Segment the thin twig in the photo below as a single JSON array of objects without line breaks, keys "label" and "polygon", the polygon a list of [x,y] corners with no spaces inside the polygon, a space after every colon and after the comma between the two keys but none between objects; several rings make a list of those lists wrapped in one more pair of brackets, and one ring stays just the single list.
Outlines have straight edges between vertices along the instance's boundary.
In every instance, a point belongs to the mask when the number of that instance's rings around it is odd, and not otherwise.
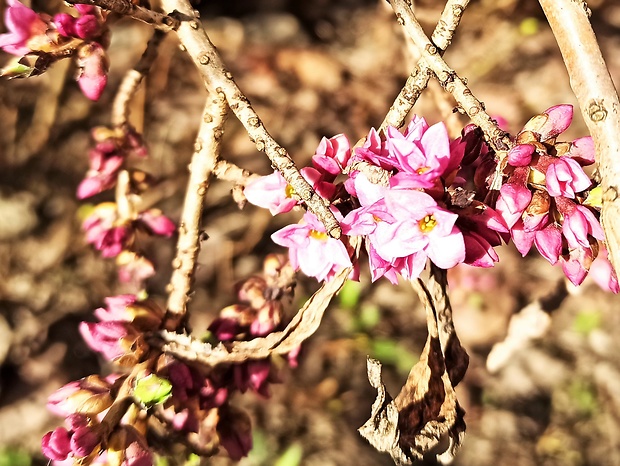
[{"label": "thin twig", "polygon": [[[432,73],[430,69],[423,58],[421,58],[407,80],[384,119],[378,131],[383,133],[388,126],[393,126],[399,128],[403,126],[406,117],[427,85]],[[460,22],[464,11],[467,7],[470,0],[448,0],[442,12],[440,19],[435,28],[431,37],[432,41],[436,46],[442,54],[451,43],[453,35]]]},{"label": "thin twig", "polygon": [[93,5],[112,12],[125,16],[129,16],[140,21],[150,24],[156,28],[165,32],[169,32],[178,28],[179,24],[178,19],[151,10],[132,3],[131,0],[66,0],[70,4],[80,4]]},{"label": "thin twig", "polygon": [[155,31],[148,43],[145,51],[134,68],[128,71],[125,75],[119,87],[112,106],[111,121],[113,125],[118,126],[124,125],[128,122],[129,112],[129,104],[141,82],[148,73],[158,54],[158,48],[162,40],[165,36],[163,32],[159,31]]},{"label": "thin twig", "polygon": [[187,312],[187,306],[196,264],[196,260],[200,247],[200,222],[210,175],[215,167],[220,149],[220,143],[227,112],[226,102],[219,95],[209,95],[205,107],[201,124],[195,144],[195,150],[189,168],[190,174],[182,213],[179,226],[179,234],[176,257],[173,261],[173,271],[170,281],[170,288],[167,306],[167,314],[164,327],[169,330],[176,330],[181,323]]},{"label": "thin twig", "polygon": [[606,237],[610,260],[616,271],[620,269],[620,229],[617,222],[620,217],[620,101],[588,18],[588,12],[586,2],[574,1],[539,0],[560,48],[570,79],[571,86],[577,98],[584,119],[594,141],[603,194],[602,223]]},{"label": "thin twig", "polygon": [[452,94],[463,111],[469,116],[473,123],[480,127],[483,131],[487,141],[496,152],[507,151],[511,144],[508,136],[486,112],[483,103],[478,100],[460,77],[446,63],[441,56],[437,47],[427,37],[408,4],[405,0],[389,0],[396,14],[398,22],[402,25],[420,52],[422,57],[445,89]]},{"label": "thin twig", "polygon": [[279,171],[307,206],[319,219],[325,226],[327,231],[332,237],[339,238],[341,234],[340,226],[327,205],[327,201],[317,194],[299,172],[286,150],[275,141],[268,132],[247,98],[238,87],[212,43],[190,4],[188,0],[161,0],[163,10],[170,12],[176,11],[176,15],[182,20],[177,32],[182,45],[191,57],[209,88],[225,97],[231,109],[243,125],[259,151],[264,151],[269,158],[273,167]]},{"label": "thin twig", "polygon": [[213,173],[218,179],[231,182],[236,185],[244,187],[252,180],[260,178],[260,175],[254,174],[248,170],[240,167],[228,161],[222,160],[217,162],[214,168]]}]

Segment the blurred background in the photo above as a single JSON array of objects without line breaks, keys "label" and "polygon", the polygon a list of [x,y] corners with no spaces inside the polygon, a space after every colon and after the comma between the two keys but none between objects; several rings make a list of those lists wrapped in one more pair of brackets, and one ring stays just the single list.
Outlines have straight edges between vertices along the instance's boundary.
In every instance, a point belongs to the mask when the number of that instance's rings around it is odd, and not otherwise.
[{"label": "blurred background", "polygon": [[[0,82],[0,466],[46,465],[39,451],[41,435],[62,422],[45,411],[47,395],[67,382],[99,371],[101,362],[83,343],[76,328],[108,296],[121,293],[113,261],[103,259],[85,243],[80,226],[75,190],[87,169],[91,127],[109,123],[110,104],[122,75],[139,59],[150,33],[148,26],[124,19],[112,27],[110,83],[101,100],[93,104],[79,93],[70,63],[58,63],[40,78]],[[492,271],[460,267],[449,273],[457,332],[471,357],[470,370],[457,390],[469,424],[464,444],[454,463],[458,465],[620,465],[620,338],[620,298],[604,293],[589,279],[552,312],[549,329],[544,333],[547,313],[525,323],[524,330],[540,331],[540,338],[524,342],[491,373],[485,364],[492,347],[505,339],[511,315],[563,286],[562,272],[534,254],[523,260],[510,245],[500,251],[501,261]],[[274,138],[287,148],[300,167],[308,163],[321,137],[345,132],[354,144],[372,126],[378,126],[416,61],[386,2],[371,0],[257,0],[217,1],[196,5],[212,39]],[[253,416],[255,449],[242,465],[368,466],[393,464],[387,455],[376,453],[355,431],[367,420],[374,394],[366,379],[365,361],[368,354],[384,363],[386,385],[395,396],[420,353],[426,338],[425,316],[410,287],[371,282],[365,270],[360,284],[351,283],[333,303],[319,331],[304,345],[298,369],[281,368],[282,384],[273,385],[269,401],[248,394],[237,399]],[[473,0],[445,57],[483,102],[491,115],[505,118],[513,135],[533,115],[559,103],[576,103],[555,41],[536,2],[512,0]],[[161,179],[159,207],[173,219],[178,219],[194,139],[206,93],[193,67],[172,36],[161,45],[161,56],[132,105],[132,121],[144,134],[151,158],[136,163]],[[222,307],[234,302],[233,283],[259,271],[265,253],[281,251],[269,241],[269,234],[300,217],[298,212],[272,218],[268,212],[249,205],[241,212],[230,197],[231,184],[215,181],[208,192],[204,224],[209,237],[201,251],[191,308],[193,329],[201,333]],[[614,79],[620,80],[620,2],[616,0],[589,1],[593,24]],[[230,116],[224,138],[223,157],[258,174],[270,174],[268,159],[256,150],[239,123]],[[433,82],[413,110],[431,123],[446,119],[454,138],[468,121],[451,113],[454,104]],[[149,292],[163,301],[175,242],[145,239],[141,246],[158,266],[158,274],[149,283]],[[430,35],[444,2],[414,1],[416,13]],[[300,277],[295,299],[299,305],[317,288],[316,282]],[[577,110],[572,127],[564,135],[567,141],[588,133]],[[64,7],[60,1],[32,1],[32,8],[52,14]],[[227,465],[223,455],[206,464]],[[87,202],[109,200],[106,192]]]}]

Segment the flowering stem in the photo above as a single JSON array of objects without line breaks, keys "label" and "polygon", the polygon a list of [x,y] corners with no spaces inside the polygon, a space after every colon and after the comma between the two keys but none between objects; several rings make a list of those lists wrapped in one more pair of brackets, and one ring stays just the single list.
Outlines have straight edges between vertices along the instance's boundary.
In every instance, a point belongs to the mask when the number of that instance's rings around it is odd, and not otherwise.
[{"label": "flowering stem", "polygon": [[239,88],[209,38],[188,0],[162,0],[161,4],[165,11],[173,12],[182,19],[181,24],[176,32],[183,46],[194,62],[209,89],[225,97],[232,111],[243,125],[259,151],[264,151],[269,158],[274,168],[278,170],[299,196],[326,227],[326,231],[333,237],[339,238],[341,234],[340,226],[323,198],[317,194],[303,177],[285,149],[276,142],[268,132],[247,98]]},{"label": "flowering stem", "polygon": [[148,43],[145,51],[135,67],[126,73],[119,87],[113,103],[111,115],[111,121],[114,126],[120,126],[127,123],[129,115],[129,104],[142,80],[149,71],[156,58],[159,45],[164,37],[164,33],[160,31],[155,31]]},{"label": "flowering stem", "polygon": [[620,104],[618,96],[588,18],[587,5],[582,1],[562,2],[551,0],[539,0],[560,48],[570,79],[571,86],[577,98],[586,124],[594,141],[603,194],[602,213],[602,225],[604,229],[611,263],[616,270],[620,270],[620,229],[616,226],[620,213],[620,117]]},{"label": "flowering stem", "polygon": [[398,22],[403,26],[422,56],[428,66],[436,76],[442,86],[451,93],[464,112],[471,118],[472,122],[482,129],[489,144],[497,152],[504,151],[510,148],[510,141],[508,136],[484,110],[484,104],[475,97],[462,79],[447,64],[440,55],[440,50],[427,37],[408,4],[405,0],[389,0],[396,14]]},{"label": "flowering stem", "polygon": [[190,174],[182,213],[179,226],[179,233],[176,256],[173,262],[173,271],[170,281],[170,290],[167,305],[167,314],[163,327],[169,330],[177,330],[187,312],[187,305],[198,254],[200,247],[200,221],[204,204],[210,176],[216,165],[220,149],[221,138],[227,113],[226,102],[218,95],[209,95],[205,107],[201,124],[195,144],[195,150],[189,168]]},{"label": "flowering stem", "polygon": [[[392,126],[400,128],[404,123],[406,117],[429,82],[432,72],[424,59],[420,59],[411,73],[406,82],[384,119],[379,129],[383,133],[388,126]],[[468,5],[470,0],[448,0],[442,12],[440,19],[435,28],[431,37],[432,42],[436,45],[440,53],[443,53],[450,44],[454,33],[459,24],[464,11]]]},{"label": "flowering stem", "polygon": [[130,0],[66,0],[70,4],[80,4],[93,5],[113,12],[125,16],[129,16],[141,21],[152,25],[156,28],[165,32],[169,32],[178,28],[179,24],[179,20],[170,16],[165,15],[140,6],[135,4]]}]

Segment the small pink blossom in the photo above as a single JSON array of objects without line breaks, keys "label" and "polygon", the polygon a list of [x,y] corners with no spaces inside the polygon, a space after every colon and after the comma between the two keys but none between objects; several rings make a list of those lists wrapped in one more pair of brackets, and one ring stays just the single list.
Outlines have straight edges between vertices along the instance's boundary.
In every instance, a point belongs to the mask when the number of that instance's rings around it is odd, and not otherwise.
[{"label": "small pink blossom", "polygon": [[463,232],[466,255],[465,256],[464,263],[477,267],[482,267],[484,268],[493,267],[495,262],[498,262],[499,258],[493,247],[484,237],[474,232]]},{"label": "small pink blossom", "polygon": [[554,138],[565,131],[571,124],[573,116],[573,106],[569,104],[561,104],[549,108],[543,113],[548,116],[547,120],[537,131],[541,137],[541,141],[545,141],[549,139]]},{"label": "small pink blossom", "polygon": [[569,151],[565,155],[565,157],[569,157],[577,161],[582,166],[587,166],[595,163],[595,150],[593,141],[591,135],[586,137],[578,138],[572,142]]},{"label": "small pink blossom", "polygon": [[569,248],[590,248],[590,244],[589,235],[600,240],[604,240],[604,233],[599,221],[595,216],[587,207],[579,205],[569,206],[568,210],[561,203],[557,206],[563,210],[564,220],[562,226],[562,232],[567,241]]},{"label": "small pink blossom", "polygon": [[272,215],[289,212],[298,204],[298,201],[292,197],[294,191],[278,171],[273,174],[261,177],[248,183],[244,189],[244,193],[246,198],[250,203],[260,207],[269,209]]},{"label": "small pink blossom", "polygon": [[31,50],[28,44],[30,40],[37,36],[43,36],[47,30],[47,25],[35,11],[25,6],[17,0],[7,0],[8,7],[5,11],[5,22],[8,32],[0,35],[0,48],[6,52],[18,56],[22,56],[28,54]]},{"label": "small pink blossom", "polygon": [[234,365],[233,368],[234,380],[236,388],[242,393],[250,390],[266,398],[270,396],[268,379],[271,371],[271,361],[268,359],[263,360],[247,361],[243,363]]},{"label": "small pink blossom", "polygon": [[562,234],[559,226],[555,224],[549,224],[544,228],[536,232],[534,241],[537,249],[543,257],[553,265],[557,263],[561,254],[562,248]]},{"label": "small pink blossom", "polygon": [[437,180],[444,174],[450,163],[451,156],[449,139],[446,127],[443,123],[437,123],[429,128],[424,119],[415,117],[411,122],[404,134],[392,127],[388,127],[386,141],[390,156],[398,162],[394,164],[399,172],[390,179],[390,185],[409,188],[428,188],[433,187]]},{"label": "small pink blossom", "polygon": [[105,321],[97,323],[82,322],[79,326],[79,330],[84,340],[91,349],[102,354],[107,360],[113,361],[126,353],[127,348],[124,341],[133,340],[137,337],[136,331],[127,322],[113,321]]},{"label": "small pink blossom", "polygon": [[574,198],[576,193],[583,191],[591,186],[591,180],[585,173],[577,161],[569,157],[559,157],[547,168],[546,175],[546,186],[550,195],[554,197],[562,196],[570,198]]},{"label": "small pink blossom", "polygon": [[101,97],[107,83],[107,76],[109,65],[107,55],[103,47],[99,44],[95,42],[87,42],[78,49],[77,59],[77,63],[79,70],[77,80],[82,93],[91,100],[96,101]]},{"label": "small pink blossom", "polygon": [[532,199],[532,193],[526,186],[515,183],[507,182],[500,189],[500,194],[496,204],[496,210],[503,218],[506,224],[511,229],[520,218]]},{"label": "small pink blossom", "polygon": [[616,294],[620,291],[620,289],[617,276],[608,258],[608,253],[607,248],[601,247],[599,254],[589,270],[589,274],[601,289],[612,292]]},{"label": "small pink blossom", "polygon": [[125,247],[125,246],[132,236],[129,226],[118,218],[117,205],[114,203],[109,202],[100,204],[96,207],[90,216],[83,222],[82,227],[86,234],[86,240],[96,248],[101,251],[103,257],[116,257]]},{"label": "small pink blossom", "polygon": [[301,269],[303,273],[320,281],[328,280],[339,271],[352,265],[348,252],[342,242],[329,236],[325,231],[323,224],[312,213],[308,212],[303,216],[303,224],[289,225],[274,233],[271,237],[275,243],[289,248],[289,258],[293,269]]},{"label": "small pink blossom", "polygon": [[594,260],[594,256],[592,250],[589,248],[577,247],[579,248],[570,249],[568,254],[560,256],[560,262],[564,273],[567,277],[575,286],[579,286],[583,281],[587,275],[591,265]]},{"label": "small pink blossom", "polygon": [[519,166],[525,166],[529,165],[532,159],[532,155],[535,151],[535,146],[532,144],[518,144],[508,151],[507,158],[509,164],[516,167]]},{"label": "small pink blossom", "polygon": [[159,236],[170,237],[176,232],[176,224],[167,217],[158,209],[149,209],[140,213],[136,221],[148,231],[148,233]]},{"label": "small pink blossom", "polygon": [[71,439],[69,431],[63,427],[59,427],[52,431],[47,433],[42,439],[42,453],[48,458],[54,461],[61,461],[66,460],[71,452],[71,448],[70,441]]},{"label": "small pink blossom", "polygon": [[324,137],[321,140],[312,159],[312,163],[314,167],[324,173],[327,181],[333,181],[338,174],[340,174],[347,165],[351,155],[350,143],[344,134],[339,134],[328,139]]}]

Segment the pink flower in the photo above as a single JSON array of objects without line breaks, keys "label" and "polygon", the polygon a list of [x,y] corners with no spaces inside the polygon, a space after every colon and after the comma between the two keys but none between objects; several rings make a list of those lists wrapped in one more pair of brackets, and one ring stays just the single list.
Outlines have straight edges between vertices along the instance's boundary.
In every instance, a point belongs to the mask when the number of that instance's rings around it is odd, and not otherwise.
[{"label": "pink flower", "polygon": [[99,44],[95,42],[87,42],[78,49],[77,60],[79,71],[77,79],[80,88],[83,94],[91,100],[96,101],[101,97],[107,83],[107,74],[109,66],[107,55],[103,47]]},{"label": "pink flower", "polygon": [[486,239],[474,232],[463,232],[463,235],[466,253],[464,263],[474,266],[487,268],[489,267],[493,267],[495,262],[498,262],[499,258],[493,247]]},{"label": "pink flower", "polygon": [[433,187],[438,178],[443,175],[450,163],[451,156],[449,139],[446,127],[442,122],[429,127],[423,118],[414,118],[403,135],[395,128],[391,127],[387,128],[387,145],[390,156],[398,162],[394,166],[400,171],[390,179],[390,186],[412,188],[428,188]]},{"label": "pink flower", "polygon": [[298,204],[298,201],[292,197],[294,191],[278,171],[273,174],[261,177],[248,183],[244,189],[244,193],[248,201],[257,206],[269,209],[272,215],[289,212]]},{"label": "pink flower", "polygon": [[31,50],[28,44],[33,37],[38,36],[43,36],[47,30],[47,25],[36,12],[25,6],[17,0],[7,0],[7,8],[5,12],[5,24],[9,32],[0,35],[0,47],[6,52],[18,56],[22,56],[28,54]]},{"label": "pink flower", "polygon": [[577,161],[569,157],[559,157],[547,168],[546,175],[546,186],[550,195],[554,197],[563,196],[571,199],[575,197],[575,193],[583,191],[591,186],[591,180],[585,173]]},{"label": "pink flower", "polygon": [[562,104],[551,107],[543,113],[548,116],[547,120],[537,131],[541,137],[541,141],[545,141],[549,139],[554,138],[565,131],[571,125],[573,114],[573,106],[569,104]]},{"label": "pink flower", "polygon": [[79,326],[79,330],[83,338],[89,347],[93,350],[101,353],[108,360],[113,361],[126,353],[126,345],[123,341],[130,340],[134,340],[137,336],[136,332],[127,322],[113,321],[105,321],[97,323],[82,322]]},{"label": "pink flower", "polygon": [[328,280],[339,271],[352,265],[349,255],[343,243],[329,236],[321,222],[312,213],[308,212],[304,215],[302,224],[290,225],[274,233],[271,237],[275,243],[289,248],[289,259],[294,270],[301,269],[304,274],[314,277],[319,281]]},{"label": "pink flower", "polygon": [[101,321],[130,321],[132,317],[128,315],[126,308],[129,305],[134,304],[137,300],[137,296],[130,294],[113,296],[105,298],[106,308],[99,308],[94,311],[95,316]]},{"label": "pink flower", "polygon": [[447,269],[465,260],[465,246],[463,235],[455,225],[458,216],[438,206],[436,201],[426,193],[415,190],[406,190],[390,189],[385,191],[385,197],[368,206],[352,212],[342,221],[343,227],[350,234],[367,234],[371,273],[374,279],[386,275],[391,281],[397,279],[390,273],[393,269],[407,279],[417,277],[423,268],[428,257],[438,266]]},{"label": "pink flower", "polygon": [[620,290],[617,276],[608,258],[608,252],[605,247],[601,247],[599,254],[592,264],[589,274],[601,289],[610,291],[617,294]]},{"label": "pink flower", "polygon": [[47,407],[49,411],[57,415],[66,417],[75,413],[93,416],[100,413],[110,407],[112,403],[112,399],[110,395],[111,384],[97,376],[93,375],[70,383],[62,387],[48,397]]},{"label": "pink flower", "polygon": [[553,265],[557,263],[561,254],[562,248],[562,234],[559,226],[555,224],[550,224],[541,230],[536,232],[534,240],[536,247],[542,256]]},{"label": "pink flower", "polygon": [[42,453],[48,458],[54,461],[65,461],[71,452],[70,440],[71,440],[69,432],[63,427],[59,427],[52,431],[47,433],[42,439]]},{"label": "pink flower", "polygon": [[100,442],[100,438],[91,428],[88,423],[88,419],[84,415],[78,414],[72,414],[67,417],[66,423],[69,430],[63,427],[59,427],[45,435],[42,440],[42,450],[45,456],[54,461],[65,461],[69,456],[77,458],[83,458],[89,455],[97,446]]},{"label": "pink flower", "polygon": [[340,174],[347,165],[351,155],[350,144],[346,136],[341,133],[329,139],[323,137],[320,142],[312,159],[312,163],[314,167],[323,173],[327,181],[333,181],[338,174]]},{"label": "pink flower", "polygon": [[147,231],[151,234],[159,236],[170,237],[173,235],[176,230],[176,224],[167,217],[158,209],[149,209],[138,214],[137,222],[139,222],[141,226],[145,227]]},{"label": "pink flower", "polygon": [[560,262],[564,273],[567,277],[575,286],[579,286],[583,282],[594,259],[593,251],[589,248],[585,248],[579,247],[578,248],[570,249],[568,255],[564,255],[560,256]]},{"label": "pink flower", "polygon": [[269,397],[269,388],[268,380],[271,369],[271,363],[269,359],[261,360],[247,361],[241,364],[237,364],[233,366],[234,380],[236,388],[244,394],[248,389],[264,397]]},{"label": "pink flower", "polygon": [[562,226],[562,232],[567,241],[569,248],[590,248],[590,244],[589,235],[600,240],[604,240],[604,233],[598,220],[592,212],[587,207],[579,205],[562,204],[558,203],[558,208],[564,216],[564,220]]},{"label": "pink flower", "polygon": [[569,157],[577,161],[582,166],[587,166],[595,163],[595,150],[593,141],[591,135],[586,137],[578,138],[572,142],[569,151],[563,156]]},{"label": "pink flower", "polygon": [[96,206],[93,212],[82,224],[82,228],[86,233],[86,240],[96,248],[101,251],[103,257],[115,257],[124,249],[126,244],[130,241],[132,234],[128,225],[119,221],[116,203],[109,202],[100,204]]},{"label": "pink flower", "polygon": [[116,264],[118,268],[118,275],[120,283],[132,283],[138,288],[143,288],[143,282],[155,274],[155,269],[153,263],[143,256],[132,251],[122,251],[116,258]]},{"label": "pink flower", "polygon": [[507,157],[509,164],[516,167],[519,166],[525,166],[529,165],[532,159],[532,155],[535,150],[535,146],[532,144],[518,144],[508,151]]},{"label": "pink flower", "polygon": [[523,213],[528,206],[532,198],[532,193],[527,187],[518,183],[511,183],[510,181],[500,187],[500,194],[496,204],[496,210],[503,218],[506,224],[511,229],[521,217]]},{"label": "pink flower", "polygon": [[114,186],[116,182],[118,173],[124,162],[125,158],[117,152],[115,148],[107,153],[101,150],[98,147],[90,151],[90,168],[85,178],[80,184],[77,191],[77,197],[80,199],[90,197]]},{"label": "pink flower", "polygon": [[382,168],[390,170],[396,167],[397,161],[389,153],[386,142],[381,137],[374,128],[371,128],[365,142],[361,148],[355,148],[353,159],[361,159],[372,163]]},{"label": "pink flower", "polygon": [[[404,257],[417,252],[423,252],[439,267],[448,269],[463,261],[465,257],[464,241],[461,232],[454,226],[458,216],[438,206],[435,200],[429,195],[419,191],[410,191],[390,190],[386,195],[385,200],[388,212],[396,218],[395,228],[390,228],[375,236],[377,240],[374,245],[380,255],[385,259]],[[382,224],[387,222],[379,222],[379,226],[383,231]],[[393,242],[389,239],[394,233]]]}]

